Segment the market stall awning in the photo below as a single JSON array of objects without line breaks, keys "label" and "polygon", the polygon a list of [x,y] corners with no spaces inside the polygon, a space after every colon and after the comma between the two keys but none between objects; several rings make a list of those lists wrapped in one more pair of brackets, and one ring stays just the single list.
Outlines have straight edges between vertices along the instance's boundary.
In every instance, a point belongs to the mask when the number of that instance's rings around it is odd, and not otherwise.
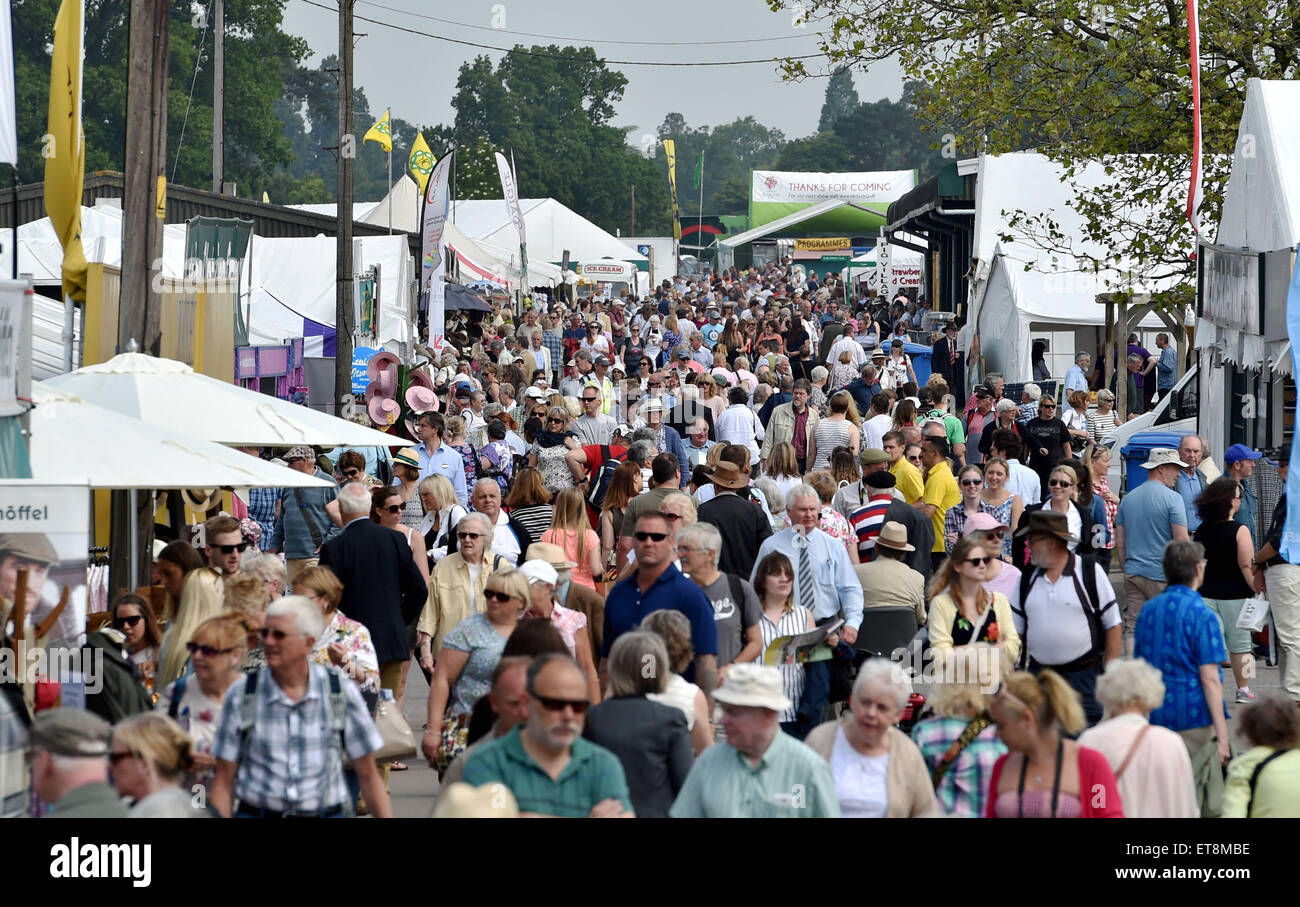
[{"label": "market stall awning", "polygon": [[165,426],[185,436],[228,445],[269,446],[315,445],[322,446],[392,446],[404,443],[401,439],[358,424],[200,374],[183,363],[136,353],[123,353],[101,364],[88,366],[48,381],[50,387],[111,411],[158,426]]},{"label": "market stall awning", "polygon": [[77,396],[56,390],[44,382],[33,382],[33,409],[30,416],[30,453],[33,480],[53,484],[84,484],[103,489],[138,489],[282,487],[324,487],[328,481],[271,463],[214,442],[187,437],[174,428],[142,422],[88,403]]}]

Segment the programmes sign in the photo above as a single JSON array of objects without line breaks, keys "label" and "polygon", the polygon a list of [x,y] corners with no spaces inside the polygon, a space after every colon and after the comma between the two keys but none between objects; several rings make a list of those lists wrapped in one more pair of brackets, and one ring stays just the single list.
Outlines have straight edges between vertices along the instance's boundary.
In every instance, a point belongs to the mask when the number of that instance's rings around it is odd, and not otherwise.
[{"label": "programmes sign", "polygon": [[800,224],[798,229],[809,233],[822,232],[873,233],[883,224],[888,205],[916,186],[916,170],[847,173],[795,172],[755,170],[752,174],[750,210],[750,227],[760,226],[824,201],[837,200],[853,202],[870,210],[846,206]]}]

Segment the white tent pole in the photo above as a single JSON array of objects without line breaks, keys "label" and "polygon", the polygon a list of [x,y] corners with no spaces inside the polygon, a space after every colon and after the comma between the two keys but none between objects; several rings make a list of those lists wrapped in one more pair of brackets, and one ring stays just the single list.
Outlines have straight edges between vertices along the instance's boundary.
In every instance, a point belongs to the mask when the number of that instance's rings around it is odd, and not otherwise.
[{"label": "white tent pole", "polygon": [[137,491],[134,487],[128,490],[129,517],[128,522],[130,536],[129,540],[128,557],[129,582],[124,588],[132,592],[138,584],[139,570],[139,528]]}]

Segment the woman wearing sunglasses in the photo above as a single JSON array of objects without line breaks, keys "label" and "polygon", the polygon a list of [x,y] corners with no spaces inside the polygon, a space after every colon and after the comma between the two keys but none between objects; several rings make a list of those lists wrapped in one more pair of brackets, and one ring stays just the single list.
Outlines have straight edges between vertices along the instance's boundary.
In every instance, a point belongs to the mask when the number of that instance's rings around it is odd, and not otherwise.
[{"label": "woman wearing sunglasses", "polygon": [[120,795],[135,800],[128,817],[135,818],[177,818],[210,816],[206,809],[197,807],[192,792],[182,785],[193,764],[191,739],[172,719],[156,713],[144,713],[131,716],[118,723],[114,729],[108,755],[114,785]]},{"label": "woman wearing sunglasses", "polygon": [[943,562],[931,581],[929,592],[930,602],[927,624],[931,649],[937,662],[956,647],[982,642],[1001,647],[1010,663],[1015,663],[1020,651],[1021,641],[1014,625],[1010,604],[1006,596],[998,592],[989,592],[985,587],[989,565],[994,559],[990,552],[992,547],[972,537],[963,537],[954,546],[948,559]]},{"label": "woman wearing sunglasses", "polygon": [[[537,436],[534,444],[529,453],[529,466],[541,470],[544,487],[554,495],[574,486],[574,480],[566,459],[567,452],[580,446],[575,433],[570,430],[571,417],[565,406],[553,406],[548,410],[544,428]],[[599,397],[598,390],[589,385],[582,388],[582,394],[587,397]]]},{"label": "woman wearing sunglasses", "polygon": [[424,755],[441,775],[467,744],[469,724],[476,702],[490,691],[492,674],[501,657],[507,639],[518,625],[521,615],[531,602],[526,576],[516,568],[491,574],[485,586],[483,611],[474,613],[457,624],[443,640],[430,685],[427,728],[422,745]]},{"label": "woman wearing sunglasses", "polygon": [[[1024,504],[1019,495],[1011,493],[1006,486],[1010,473],[1009,463],[1000,457],[986,459],[984,466],[980,509],[991,516],[997,523],[1009,526],[1017,526]],[[1012,548],[1010,534],[1006,532],[1000,540],[1000,558],[1008,563],[1012,562]]]},{"label": "woman wearing sunglasses", "polygon": [[402,519],[405,508],[398,486],[381,486],[371,489],[371,520],[404,536],[427,587],[429,579],[429,572],[426,543],[422,535],[410,526],[403,525]]},{"label": "woman wearing sunglasses", "polygon": [[246,629],[240,618],[232,613],[207,620],[197,628],[187,647],[192,671],[167,687],[160,699],[158,708],[165,711],[193,740],[193,762],[192,783],[210,783],[215,771],[215,760],[211,753],[216,734],[224,696],[228,689],[242,677],[241,667],[246,649]]},{"label": "woman wearing sunglasses", "polygon": [[[1001,550],[1005,539],[1009,540],[1011,528],[987,512],[981,512],[966,521],[963,535],[983,544],[991,554]],[[987,564],[987,573],[983,584],[987,592],[1003,594],[1014,608],[1019,604],[1019,587],[1021,571],[1006,560],[996,556]]]},{"label": "woman wearing sunglasses", "polygon": [[143,676],[152,680],[158,663],[162,634],[149,604],[140,596],[134,593],[124,593],[116,599],[111,609],[111,627],[125,635],[125,646],[130,653],[131,661],[139,667]]},{"label": "woman wearing sunglasses", "polygon": [[[1071,536],[1078,540],[1067,543],[1069,551],[1080,554],[1094,554],[1094,546],[1104,543],[1105,526],[1101,526],[1094,532],[1095,522],[1091,506],[1077,506],[1078,475],[1070,465],[1062,464],[1053,468],[1048,479],[1049,500],[1025,507],[1018,526],[1024,525],[1029,512],[1049,509],[1066,515]],[[1022,567],[1030,560],[1025,536],[1013,538],[1013,563],[1018,567]]]},{"label": "woman wearing sunglasses", "polygon": [[[966,521],[981,512],[983,481],[983,472],[980,466],[971,464],[961,469],[958,475],[958,483],[961,496],[959,504],[948,509],[945,514],[945,550],[950,556],[956,543],[964,535]],[[995,556],[1001,552],[994,552]]]}]

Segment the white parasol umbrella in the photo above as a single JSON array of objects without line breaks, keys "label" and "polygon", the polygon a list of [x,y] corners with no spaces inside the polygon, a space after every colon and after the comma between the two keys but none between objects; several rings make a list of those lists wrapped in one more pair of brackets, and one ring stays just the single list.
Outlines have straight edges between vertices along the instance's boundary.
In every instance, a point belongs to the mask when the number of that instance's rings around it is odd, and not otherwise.
[{"label": "white parasol umbrella", "polygon": [[155,489],[233,487],[324,487],[331,482],[274,464],[213,442],[190,438],[173,429],[128,418],[53,389],[43,382],[33,382],[34,409],[30,413],[31,435],[29,449],[33,478],[52,484],[77,483],[103,489]]},{"label": "white parasol umbrella", "polygon": [[137,353],[123,353],[101,364],[88,366],[48,380],[50,388],[80,397],[87,402],[148,423],[165,426],[187,436],[229,445],[266,446],[318,445],[323,446],[385,446],[408,445],[404,439],[195,372],[184,363]]}]

